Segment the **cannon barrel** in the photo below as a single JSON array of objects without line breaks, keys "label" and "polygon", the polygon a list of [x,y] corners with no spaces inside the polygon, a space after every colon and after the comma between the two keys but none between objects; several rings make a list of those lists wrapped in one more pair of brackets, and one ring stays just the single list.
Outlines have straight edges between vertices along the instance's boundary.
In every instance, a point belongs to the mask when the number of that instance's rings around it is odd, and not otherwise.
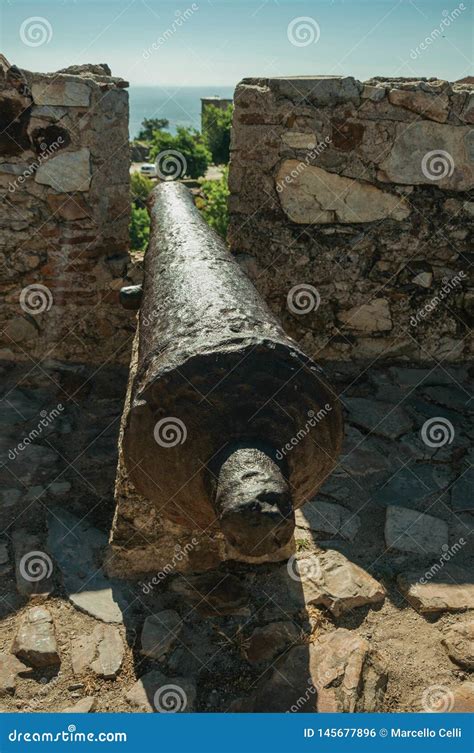
[{"label": "cannon barrel", "polygon": [[275,551],[290,539],[294,528],[294,510],[312,497],[334,466],[342,439],[342,419],[337,397],[323,379],[321,370],[284,332],[272,313],[217,234],[206,224],[186,187],[169,181],[156,187],[150,196],[151,234],[146,254],[143,291],[138,324],[138,356],[123,440],[124,459],[130,476],[138,491],[152,501],[170,521],[203,531],[220,527],[231,545],[244,555],[261,556]]}]

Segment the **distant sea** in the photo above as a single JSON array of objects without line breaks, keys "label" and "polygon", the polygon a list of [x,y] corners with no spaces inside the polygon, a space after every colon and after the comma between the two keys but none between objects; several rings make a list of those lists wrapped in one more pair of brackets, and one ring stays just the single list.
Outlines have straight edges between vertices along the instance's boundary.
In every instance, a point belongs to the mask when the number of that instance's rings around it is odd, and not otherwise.
[{"label": "distant sea", "polygon": [[137,86],[130,86],[129,90],[130,104],[130,139],[135,138],[140,130],[141,123],[144,118],[167,118],[170,124],[169,129],[173,134],[178,126],[193,127],[200,130],[201,97],[218,96],[224,98],[232,98],[234,90],[232,86],[181,87]]}]

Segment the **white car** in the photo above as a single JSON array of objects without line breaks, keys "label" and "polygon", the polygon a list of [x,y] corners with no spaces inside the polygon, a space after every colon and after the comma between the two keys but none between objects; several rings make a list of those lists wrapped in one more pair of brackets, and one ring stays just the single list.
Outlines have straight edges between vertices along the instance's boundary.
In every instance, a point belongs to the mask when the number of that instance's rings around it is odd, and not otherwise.
[{"label": "white car", "polygon": [[140,174],[143,175],[150,177],[156,177],[156,168],[155,164],[147,163],[140,165]]}]

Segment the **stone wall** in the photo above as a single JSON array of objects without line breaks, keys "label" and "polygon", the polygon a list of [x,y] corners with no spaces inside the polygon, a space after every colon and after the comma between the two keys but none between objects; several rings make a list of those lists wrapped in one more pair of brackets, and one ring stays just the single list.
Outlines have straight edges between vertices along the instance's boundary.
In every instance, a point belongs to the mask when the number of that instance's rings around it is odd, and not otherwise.
[{"label": "stone wall", "polygon": [[2,58],[0,62],[0,206],[1,312],[0,319],[1,345],[0,356],[7,359],[52,358],[94,362],[129,360],[133,320],[118,304],[118,291],[127,272],[128,258],[129,188],[128,99],[125,81],[111,76],[106,65],[75,66],[53,74],[39,74],[20,70]]},{"label": "stone wall", "polygon": [[474,186],[474,85],[435,80],[375,79],[362,83],[350,77],[305,77],[301,78],[246,79],[236,88],[230,175],[230,241],[232,249],[289,332],[311,354],[323,359],[397,359],[414,361],[463,360],[468,354],[468,321],[473,299],[468,283],[474,204],[467,191]]}]

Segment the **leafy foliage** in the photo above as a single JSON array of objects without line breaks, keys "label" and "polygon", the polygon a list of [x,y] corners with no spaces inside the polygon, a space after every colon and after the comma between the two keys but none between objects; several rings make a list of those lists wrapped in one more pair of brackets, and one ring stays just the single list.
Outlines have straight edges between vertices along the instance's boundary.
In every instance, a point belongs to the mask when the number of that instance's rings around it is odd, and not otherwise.
[{"label": "leafy foliage", "polygon": [[154,185],[152,181],[147,177],[135,171],[130,177],[130,185],[132,202],[137,207],[144,208],[146,205],[146,200]]},{"label": "leafy foliage", "polygon": [[228,185],[228,169],[226,168],[223,173],[222,177],[218,180],[214,180],[204,181],[201,186],[201,192],[202,196],[197,199],[196,203],[208,224],[216,230],[224,239],[226,238],[228,222],[228,214],[227,199],[229,194]]},{"label": "leafy foliage", "polygon": [[129,229],[130,245],[131,251],[145,251],[148,242],[150,230],[150,225],[149,216],[147,210],[141,207],[137,207],[132,204],[131,215],[131,219]]},{"label": "leafy foliage", "polygon": [[203,133],[207,144],[210,150],[214,164],[227,164],[229,160],[230,141],[233,109],[232,103],[224,111],[214,105],[208,105],[204,108],[203,117]]},{"label": "leafy foliage", "polygon": [[138,141],[150,141],[153,139],[153,135],[155,131],[160,131],[164,129],[168,128],[169,124],[168,120],[164,118],[145,118],[142,122],[140,131],[137,138]]},{"label": "leafy foliage", "polygon": [[[211,161],[211,155],[199,132],[190,128],[178,127],[176,135],[173,135],[164,131],[155,131],[151,140],[150,157],[150,161],[154,161],[161,152],[171,150],[178,152],[183,156],[186,162],[186,175],[192,178],[202,177]],[[184,177],[183,174],[178,177]]]}]

